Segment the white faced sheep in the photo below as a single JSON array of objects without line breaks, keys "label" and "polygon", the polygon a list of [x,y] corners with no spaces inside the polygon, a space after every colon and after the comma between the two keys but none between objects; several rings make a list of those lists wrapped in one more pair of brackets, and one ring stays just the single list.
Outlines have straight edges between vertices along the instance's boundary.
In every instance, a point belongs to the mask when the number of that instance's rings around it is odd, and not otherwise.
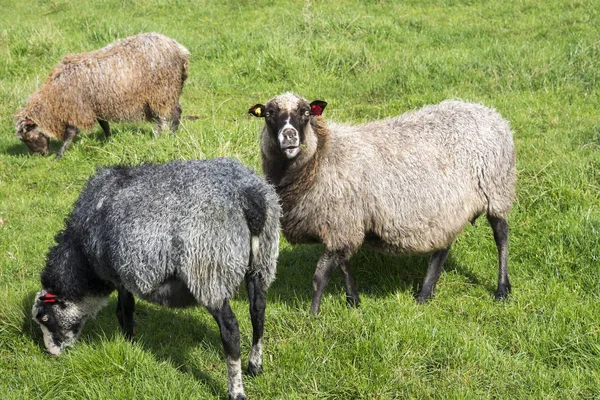
[{"label": "white faced sheep", "polygon": [[250,108],[249,113],[266,119],[260,140],[263,171],[270,182],[275,185],[283,206],[282,231],[290,243],[322,242],[326,247],[314,273],[311,312],[318,313],[323,291],[334,268],[340,266],[344,279],[348,304],[358,305],[360,300],[351,274],[349,259],[363,243],[397,254],[415,254],[432,253],[425,279],[418,297],[418,302],[424,302],[431,296],[452,243],[465,226],[482,214],[486,215],[492,227],[499,255],[499,274],[496,298],[504,298],[511,289],[507,271],[508,239],[507,217],[514,197],[515,185],[515,156],[510,125],[493,110],[480,105],[453,101],[447,101],[396,117],[360,125],[326,124],[320,115],[327,103],[319,101],[310,102],[291,93],[286,93],[270,100],[266,105],[258,104]]},{"label": "white faced sheep", "polygon": [[171,128],[174,133],[179,125],[181,114],[179,99],[185,81],[188,75],[189,53],[185,48],[174,40],[156,33],[145,33],[120,40],[96,51],[65,56],[49,75],[45,83],[30,97],[26,106],[15,115],[17,137],[27,145],[30,150],[44,155],[49,152],[49,139],[64,140],[63,145],[56,157],[61,157],[79,131],[83,129],[91,129],[96,123],[100,124],[106,136],[110,135],[109,121],[136,121],[151,120],[157,122],[157,133],[167,128],[167,119],[171,120]]},{"label": "white faced sheep", "polygon": [[244,278],[247,285],[253,331],[253,343],[248,366],[249,374],[262,373],[262,343],[265,307],[265,291],[274,279],[278,254],[280,208],[275,190],[255,174],[238,162],[226,159],[202,161],[174,162],[162,165],[145,165],[132,168],[114,167],[101,170],[89,180],[66,223],[66,228],[56,236],[57,244],[49,251],[46,266],[41,275],[42,290],[37,293],[31,316],[42,328],[46,349],[57,356],[67,346],[74,344],[88,318],[94,316],[106,304],[111,291],[118,290],[117,318],[126,337],[133,338],[134,296],[170,307],[184,307],[200,304],[206,306],[219,325],[228,367],[229,394],[232,399],[245,399],[241,376],[240,339],[238,324],[228,302]]}]

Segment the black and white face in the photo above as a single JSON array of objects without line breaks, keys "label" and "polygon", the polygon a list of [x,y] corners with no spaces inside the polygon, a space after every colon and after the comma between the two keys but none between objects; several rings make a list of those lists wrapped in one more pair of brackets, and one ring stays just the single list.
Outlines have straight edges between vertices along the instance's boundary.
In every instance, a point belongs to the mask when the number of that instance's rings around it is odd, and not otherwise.
[{"label": "black and white face", "polygon": [[26,144],[31,151],[35,153],[39,153],[45,156],[49,151],[50,141],[48,137],[42,134],[39,130],[37,125],[32,120],[24,120],[18,122],[16,126],[17,133],[17,137]]},{"label": "black and white face", "polygon": [[59,355],[67,347],[73,345],[79,336],[84,325],[87,319],[87,315],[83,311],[77,304],[70,302],[65,302],[52,298],[46,291],[42,290],[36,294],[36,299],[32,311],[32,317],[35,322],[39,324],[43,333],[44,343],[47,350],[53,355]]},{"label": "black and white face", "polygon": [[269,101],[266,105],[258,104],[250,108],[249,113],[255,116],[265,118],[265,126],[273,140],[277,143],[282,154],[286,159],[291,160],[295,158],[301,153],[303,144],[305,144],[307,131],[312,117],[320,115],[326,106],[325,102],[318,100],[309,104],[307,100],[290,93],[287,93],[276,97]]}]

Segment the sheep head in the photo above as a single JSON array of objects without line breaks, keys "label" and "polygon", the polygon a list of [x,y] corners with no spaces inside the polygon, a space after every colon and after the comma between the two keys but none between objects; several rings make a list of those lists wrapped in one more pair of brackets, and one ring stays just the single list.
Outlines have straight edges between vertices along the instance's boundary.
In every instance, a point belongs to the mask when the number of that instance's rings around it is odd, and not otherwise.
[{"label": "sheep head", "polygon": [[94,317],[97,311],[105,305],[108,298],[92,297],[85,298],[80,301],[71,301],[65,300],[49,291],[44,289],[36,294],[36,298],[32,310],[32,319],[39,324],[42,331],[45,346],[49,353],[53,355],[60,355],[66,347],[74,345],[81,332],[82,328],[89,317]]},{"label": "sheep head", "polygon": [[265,118],[265,127],[263,131],[263,146],[265,140],[270,141],[270,146],[273,150],[278,151],[286,160],[292,160],[298,157],[303,150],[303,147],[314,147],[306,143],[316,138],[309,137],[314,133],[310,122],[315,118],[321,115],[327,104],[326,102],[320,100],[316,100],[310,103],[305,99],[290,93],[286,93],[271,99],[266,105],[258,104],[251,107],[248,112],[256,117]]},{"label": "sheep head", "polygon": [[16,134],[19,139],[25,143],[32,152],[46,155],[49,151],[49,138],[40,131],[38,125],[30,119],[19,119],[16,124]]}]

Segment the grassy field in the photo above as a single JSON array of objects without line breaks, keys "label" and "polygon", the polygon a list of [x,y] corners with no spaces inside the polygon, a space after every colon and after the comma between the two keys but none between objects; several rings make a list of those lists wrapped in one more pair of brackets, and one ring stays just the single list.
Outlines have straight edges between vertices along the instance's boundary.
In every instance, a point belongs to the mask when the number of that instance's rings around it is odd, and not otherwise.
[{"label": "grassy field", "polygon": [[[327,288],[320,316],[309,315],[311,281],[321,246],[291,246],[282,240],[278,277],[268,294],[265,346],[265,373],[257,378],[244,377],[246,392],[252,399],[523,398],[600,398],[600,75],[600,2],[567,0],[477,1],[234,1],[16,1],[0,0],[0,311],[0,399],[113,399],[146,398],[203,399],[227,397],[227,376],[217,325],[203,308],[175,311],[139,301],[136,312],[138,341],[133,345],[123,340],[114,313],[115,295],[96,320],[88,322],[77,345],[57,359],[45,352],[38,327],[29,318],[46,252],[85,182],[97,166],[232,156],[259,171],[258,134],[262,121],[246,118],[247,107],[286,91],[328,101],[327,119],[358,123],[394,115],[450,97],[493,105],[513,126],[518,157],[518,197],[509,221],[511,228],[509,262],[513,293],[506,302],[494,302],[497,256],[491,232],[484,218],[466,229],[454,245],[432,302],[418,307],[413,298],[425,275],[427,257],[393,257],[362,250],[351,261],[363,302],[359,309],[347,309],[339,272]],[[12,117],[65,53],[94,50],[116,39],[146,31],[160,32],[178,40],[191,51],[191,72],[182,96],[183,114],[200,116],[198,120],[184,120],[178,136],[153,137],[150,124],[114,124],[114,136],[104,141],[100,128],[78,137],[62,160],[32,155],[15,137]],[[247,363],[252,333],[244,288],[233,301],[242,334],[243,365]]]}]

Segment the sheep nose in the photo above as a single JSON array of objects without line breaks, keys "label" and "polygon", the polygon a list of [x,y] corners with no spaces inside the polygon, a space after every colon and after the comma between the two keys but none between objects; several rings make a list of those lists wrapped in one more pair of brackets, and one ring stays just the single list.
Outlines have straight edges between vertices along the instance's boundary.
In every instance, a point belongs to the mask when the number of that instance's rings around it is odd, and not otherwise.
[{"label": "sheep nose", "polygon": [[296,129],[290,128],[286,128],[281,131],[280,136],[280,143],[282,147],[285,147],[291,145],[297,146],[298,144],[298,133]]}]

